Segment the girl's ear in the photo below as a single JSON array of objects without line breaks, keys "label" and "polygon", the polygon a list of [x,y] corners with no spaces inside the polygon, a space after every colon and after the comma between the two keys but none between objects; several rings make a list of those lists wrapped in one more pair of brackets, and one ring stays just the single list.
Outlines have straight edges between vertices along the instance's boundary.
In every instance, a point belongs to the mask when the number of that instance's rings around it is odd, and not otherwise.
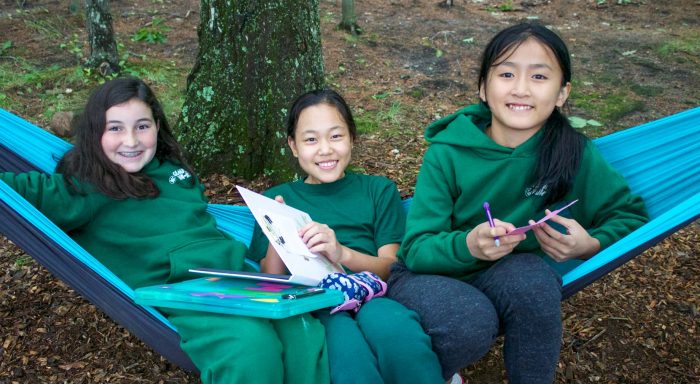
[{"label": "girl's ear", "polygon": [[296,147],[296,143],[293,137],[289,136],[288,137],[288,145],[292,151],[294,157],[297,158],[298,156],[298,152]]},{"label": "girl's ear", "polygon": [[479,97],[483,103],[487,103],[485,91],[485,85],[482,83],[479,89]]},{"label": "girl's ear", "polygon": [[561,87],[559,93],[556,104],[557,107],[562,107],[566,102],[570,93],[571,89],[571,84],[572,83],[568,82],[563,86]]}]

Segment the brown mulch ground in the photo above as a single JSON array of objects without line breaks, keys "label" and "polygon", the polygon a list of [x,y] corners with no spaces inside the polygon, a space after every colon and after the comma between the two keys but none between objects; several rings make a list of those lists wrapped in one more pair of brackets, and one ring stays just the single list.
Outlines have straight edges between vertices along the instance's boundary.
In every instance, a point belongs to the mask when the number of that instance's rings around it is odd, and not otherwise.
[{"label": "brown mulch ground", "polygon": [[[698,1],[520,1],[456,0],[453,9],[440,8],[437,0],[357,0],[357,11],[364,34],[356,38],[334,29],[340,14],[340,1],[321,0],[322,37],[328,82],[346,96],[359,120],[381,115],[378,127],[361,135],[353,165],[368,172],[385,175],[396,181],[403,195],[410,195],[425,147],[420,132],[428,122],[474,100],[478,53],[488,37],[514,20],[534,16],[560,30],[574,55],[575,90],[571,114],[603,120],[589,111],[606,103],[632,105],[609,118],[603,131],[586,131],[592,136],[645,122],[698,105],[700,84]],[[698,332],[700,285],[700,229],[697,222],[675,234],[563,303],[564,334],[557,383],[700,383],[700,338]],[[48,382],[174,383],[197,382],[197,378],[170,364],[51,275],[12,244],[0,238],[0,384]],[[140,55],[174,60],[185,76],[193,63],[197,45],[198,0],[161,1],[157,0],[112,1],[115,29],[136,61]],[[6,56],[34,54],[41,65],[74,66],[76,57],[53,41],[35,33],[37,28],[55,29],[64,34],[84,33],[81,17],[70,14],[63,1],[4,1],[0,3],[0,45],[7,39],[27,48],[25,53],[10,51],[0,58],[21,65],[19,58]],[[500,350],[496,347],[484,360],[462,372],[469,383],[496,383],[505,381]],[[213,202],[234,203],[239,200],[231,191],[234,182],[262,189],[266,180],[238,180],[229,175],[208,175],[208,192]],[[40,91],[19,88],[3,93],[26,106],[20,115],[42,126],[49,125]],[[165,45],[145,45],[129,41],[129,36],[156,16],[162,17],[171,28]],[[691,44],[667,57],[658,50],[668,38]],[[44,84],[45,89],[64,88],[64,84]],[[622,92],[621,98],[605,98]]]}]

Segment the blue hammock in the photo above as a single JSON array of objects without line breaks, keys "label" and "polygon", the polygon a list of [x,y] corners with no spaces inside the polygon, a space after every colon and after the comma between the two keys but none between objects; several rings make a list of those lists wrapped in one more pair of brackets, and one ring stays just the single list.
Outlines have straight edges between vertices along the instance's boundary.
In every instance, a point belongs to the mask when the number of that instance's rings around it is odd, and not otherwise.
[{"label": "blue hammock", "polygon": [[[648,223],[585,262],[573,261],[555,265],[563,277],[563,298],[568,297],[647,249],[700,216],[700,108],[696,108],[594,140],[606,159],[625,176],[633,191],[644,198],[652,220]],[[78,245],[74,241],[4,183],[0,182],[0,232],[18,245],[55,275],[167,359],[185,369],[197,371],[190,359],[179,347],[179,337],[174,327],[155,309],[134,304],[134,291]],[[0,170],[15,172],[38,170],[49,173],[53,172],[58,158],[70,148],[69,144],[19,117],[0,109]],[[250,243],[254,220],[247,207],[210,204],[209,210],[216,218],[220,228],[246,244]],[[403,202],[407,210],[410,206],[410,199]]]}]

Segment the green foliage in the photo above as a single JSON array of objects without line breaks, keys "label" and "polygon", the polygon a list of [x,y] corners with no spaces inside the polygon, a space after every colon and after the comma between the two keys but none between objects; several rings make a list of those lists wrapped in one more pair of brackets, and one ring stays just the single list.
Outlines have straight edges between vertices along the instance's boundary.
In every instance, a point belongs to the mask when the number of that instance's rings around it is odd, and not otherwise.
[{"label": "green foliage", "polygon": [[372,96],[373,99],[378,100],[384,99],[390,96],[390,93],[385,91],[376,94]]},{"label": "green foliage", "polygon": [[636,94],[643,97],[654,97],[659,95],[663,92],[663,88],[659,86],[646,85],[640,84],[631,84],[630,89]]},{"label": "green foliage", "polygon": [[376,110],[368,111],[359,108],[356,112],[354,116],[357,128],[359,134],[370,134],[378,132],[380,129],[385,132],[390,136],[400,134],[403,124],[402,116],[405,115],[404,105],[399,101],[392,101],[390,106]]},{"label": "green foliage", "polygon": [[83,40],[78,34],[74,33],[68,41],[59,45],[60,48],[66,50],[71,53],[79,59],[83,59],[83,54],[82,50]]},{"label": "green foliage", "polygon": [[377,117],[381,120],[390,124],[394,126],[399,126],[401,122],[401,118],[402,114],[403,106],[400,101],[393,101],[387,110],[384,110],[377,113]]},{"label": "green foliage", "polygon": [[658,48],[658,53],[663,57],[667,57],[681,53],[697,57],[700,56],[700,33],[695,32],[687,36],[683,36],[677,39],[672,39],[665,42]]},{"label": "green foliage", "polygon": [[632,85],[619,81],[615,82],[602,75],[594,82],[588,82],[574,81],[572,94],[570,98],[573,105],[577,110],[581,110],[580,114],[593,117],[595,120],[572,116],[569,120],[575,128],[581,129],[590,136],[598,136],[603,134],[602,125],[608,130],[617,130],[623,127],[622,119],[630,113],[642,111],[647,107],[643,98],[648,96],[642,94],[663,91],[655,86]]},{"label": "green foliage", "polygon": [[[87,98],[89,91],[96,85],[107,80],[92,68],[84,68],[78,60],[73,66],[62,66],[54,64],[47,67],[38,60],[34,62],[32,57],[18,52],[12,60],[0,60],[0,107],[12,110],[18,113],[36,116],[36,122],[43,123],[49,121],[54,114],[61,111],[75,111],[80,109]],[[130,54],[128,49],[120,45],[120,51],[125,52],[120,63],[124,73],[143,78],[156,89],[160,100],[171,122],[177,119],[183,100],[186,68],[179,68],[174,61],[166,61],[151,59],[145,60],[145,56]],[[79,40],[75,34],[67,43],[61,44],[62,48],[80,56]],[[23,102],[24,96],[38,96],[40,100],[39,104],[28,105]],[[13,45],[10,40],[0,44],[0,57]]]},{"label": "green foliage", "polygon": [[154,17],[150,24],[141,28],[134,33],[131,37],[132,41],[141,42],[146,42],[152,44],[161,44],[167,42],[166,33],[172,30],[164,24],[165,20],[158,17]]},{"label": "green foliage", "polygon": [[358,134],[370,134],[377,131],[380,126],[376,113],[367,112],[367,111],[358,110],[355,114],[354,118],[357,128]]},{"label": "green foliage", "polygon": [[512,0],[507,0],[507,1],[499,6],[499,9],[503,12],[509,12],[514,11],[514,7],[513,2]]},{"label": "green foliage", "polygon": [[588,125],[598,127],[602,126],[603,125],[599,122],[595,120],[591,119],[587,119],[575,116],[571,116],[570,118],[569,116],[569,121],[572,127],[578,129],[585,127]]},{"label": "green foliage", "polygon": [[499,5],[495,7],[493,6],[488,6],[487,5],[486,10],[490,12],[498,12],[496,11],[505,12],[511,12],[515,10],[515,6],[514,5],[513,0],[506,0],[506,1]]},{"label": "green foliage", "polygon": [[13,44],[11,40],[7,40],[0,44],[0,56],[4,56],[7,51],[11,48]]},{"label": "green foliage", "polygon": [[30,256],[26,255],[20,255],[15,259],[14,264],[15,267],[20,268],[24,266],[30,265],[34,262],[32,258]]},{"label": "green foliage", "polygon": [[323,23],[331,23],[335,24],[336,22],[336,16],[333,11],[328,11],[321,15],[320,21]]},{"label": "green foliage", "polygon": [[[443,57],[444,53],[436,44],[433,38],[423,37],[421,40],[421,45],[432,49],[435,51],[435,57],[438,58]],[[442,35],[447,39],[446,33]]]},{"label": "green foliage", "polygon": [[[28,15],[23,20],[25,25],[36,33],[36,34],[49,40],[56,41],[61,40],[65,34],[63,28],[69,23],[62,17],[57,15],[35,14]],[[44,9],[40,9],[35,12],[39,13],[44,12],[48,13],[48,11]]]}]

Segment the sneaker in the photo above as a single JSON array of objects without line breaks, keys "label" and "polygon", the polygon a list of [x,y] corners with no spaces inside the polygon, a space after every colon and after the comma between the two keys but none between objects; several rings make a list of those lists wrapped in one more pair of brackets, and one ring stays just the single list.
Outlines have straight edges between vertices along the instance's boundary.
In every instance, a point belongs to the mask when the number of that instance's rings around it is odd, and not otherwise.
[{"label": "sneaker", "polygon": [[447,382],[447,384],[463,384],[465,383],[463,379],[459,373],[455,373],[450,380],[450,381]]}]

